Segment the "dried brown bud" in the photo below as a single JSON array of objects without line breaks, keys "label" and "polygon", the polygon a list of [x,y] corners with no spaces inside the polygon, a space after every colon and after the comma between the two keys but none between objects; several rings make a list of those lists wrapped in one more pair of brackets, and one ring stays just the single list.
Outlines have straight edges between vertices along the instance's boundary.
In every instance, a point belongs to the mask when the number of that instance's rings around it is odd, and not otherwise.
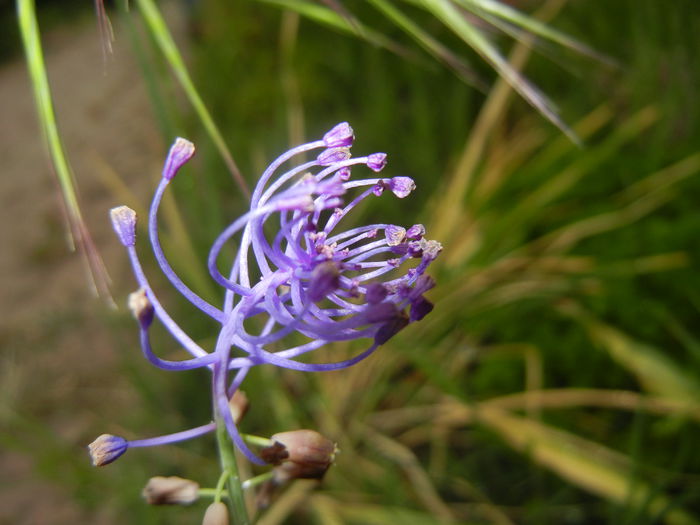
[{"label": "dried brown bud", "polygon": [[193,481],[175,476],[166,477],[158,476],[150,479],[142,491],[142,495],[148,504],[157,505],[188,505],[194,502],[198,499],[199,484]]},{"label": "dried brown bud", "polygon": [[275,479],[279,484],[290,479],[321,479],[334,460],[337,449],[334,443],[317,432],[305,429],[274,434],[271,439],[275,444],[262,450],[261,455],[268,462],[279,465],[275,470]]},{"label": "dried brown bud", "polygon": [[123,437],[107,434],[103,434],[88,445],[88,450],[94,466],[104,466],[114,461],[127,451],[128,447],[128,443]]},{"label": "dried brown bud", "polygon": [[229,405],[232,417],[235,423],[238,424],[247,411],[249,407],[249,401],[247,395],[242,390],[237,390],[234,394],[229,401]]},{"label": "dried brown bud", "polygon": [[221,502],[214,502],[208,506],[201,525],[229,525],[229,515],[227,506]]},{"label": "dried brown bud", "polygon": [[146,294],[145,289],[142,288],[130,294],[128,298],[128,307],[135,319],[136,319],[145,327],[150,326],[154,315],[154,309]]}]

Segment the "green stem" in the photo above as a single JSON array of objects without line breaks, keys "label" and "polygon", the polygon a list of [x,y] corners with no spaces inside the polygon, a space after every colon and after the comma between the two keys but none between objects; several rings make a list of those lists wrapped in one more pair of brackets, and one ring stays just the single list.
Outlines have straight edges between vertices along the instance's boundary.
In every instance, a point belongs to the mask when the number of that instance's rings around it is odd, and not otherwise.
[{"label": "green stem", "polygon": [[273,478],[274,473],[273,471],[269,471],[249,479],[243,482],[242,485],[243,490],[248,490],[257,486]]},{"label": "green stem", "polygon": [[229,437],[223,420],[217,416],[217,427],[216,434],[222,470],[228,473],[228,489],[230,505],[233,518],[234,525],[250,525],[250,520],[247,513],[242,486],[235,456],[234,446]]},{"label": "green stem", "polygon": [[262,447],[268,447],[274,445],[274,441],[268,438],[263,437],[250,434],[241,434],[242,439],[247,443],[250,444]]}]

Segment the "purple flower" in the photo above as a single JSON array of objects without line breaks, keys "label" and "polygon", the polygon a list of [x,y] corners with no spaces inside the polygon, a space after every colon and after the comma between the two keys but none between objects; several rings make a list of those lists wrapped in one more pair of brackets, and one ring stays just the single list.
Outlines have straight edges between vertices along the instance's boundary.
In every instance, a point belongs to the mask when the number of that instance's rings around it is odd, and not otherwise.
[{"label": "purple flower", "polygon": [[[152,364],[167,370],[187,370],[206,367],[212,372],[215,414],[222,418],[233,441],[253,463],[264,463],[242,442],[228,404],[251,367],[264,364],[302,371],[342,370],[364,359],[411,322],[418,321],[432,310],[432,304],[422,296],[434,283],[424,272],[442,249],[440,243],[426,239],[423,225],[372,224],[341,230],[345,217],[363,201],[380,196],[386,188],[398,198],[406,198],[416,185],[409,177],[352,179],[351,169],[364,166],[377,173],[386,166],[386,153],[377,153],[353,158],[350,153],[354,130],[346,123],[340,123],[318,140],[293,148],[274,160],[261,176],[253,192],[249,210],[230,224],[213,242],[208,259],[208,269],[213,279],[226,290],[221,308],[202,299],[176,275],[161,247],[158,230],[158,210],[165,190],[181,166],[194,155],[194,145],[183,139],[177,139],[166,160],[161,181],[155,192],[148,219],[148,233],[155,257],[165,276],[182,295],[221,326],[214,349],[206,350],[193,341],[173,320],[159,302],[141,266],[134,246],[136,214],[124,206],[111,211],[114,227],[122,243],[126,246],[140,290],[129,299],[132,310],[139,323],[143,354]],[[325,363],[308,363],[298,359],[330,342],[365,338],[369,341],[367,350],[348,360]],[[181,362],[160,359],[150,346],[149,328],[155,316],[192,357]],[[189,431],[129,443],[133,448],[188,438],[213,430],[213,423]],[[218,268],[221,251],[232,240],[239,250],[225,273]],[[312,160],[294,165],[285,171],[280,168],[298,155],[317,149],[323,150]],[[125,450],[108,457],[113,461]],[[246,323],[253,318],[263,322]],[[263,327],[254,332],[252,326]]]}]

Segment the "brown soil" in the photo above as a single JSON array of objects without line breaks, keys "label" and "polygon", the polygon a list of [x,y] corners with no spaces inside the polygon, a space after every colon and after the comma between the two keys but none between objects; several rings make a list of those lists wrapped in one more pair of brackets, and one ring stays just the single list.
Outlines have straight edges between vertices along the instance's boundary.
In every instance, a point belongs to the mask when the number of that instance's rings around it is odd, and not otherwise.
[{"label": "brown soil", "polygon": [[[0,296],[0,500],[0,524],[118,523],[118,519],[98,509],[86,511],[63,482],[60,469],[89,462],[82,447],[101,432],[106,410],[112,413],[136,401],[126,382],[112,371],[120,350],[106,328],[106,319],[117,315],[107,301],[96,298],[91,291],[81,256],[69,249],[58,190],[42,142],[25,65],[19,59],[0,68],[0,154],[4,168],[0,183],[0,204],[2,208],[0,266],[3,287]],[[115,26],[116,40],[113,55],[105,64],[95,21],[87,21],[44,37],[44,46],[62,137],[76,176],[85,221],[113,279],[112,289],[121,312],[126,294],[134,285],[124,255],[109,226],[108,209],[118,204],[134,205],[108,187],[105,180],[118,178],[125,182],[143,206],[164,153],[140,73],[129,48],[126,32]],[[40,463],[53,438],[67,445],[69,451],[61,466],[47,470]],[[32,432],[32,422],[40,421],[48,435]]]}]

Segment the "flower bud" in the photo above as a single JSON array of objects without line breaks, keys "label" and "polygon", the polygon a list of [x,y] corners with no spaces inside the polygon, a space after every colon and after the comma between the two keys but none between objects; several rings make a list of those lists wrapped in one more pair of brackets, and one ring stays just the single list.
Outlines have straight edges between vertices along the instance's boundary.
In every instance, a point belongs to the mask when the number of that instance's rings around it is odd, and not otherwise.
[{"label": "flower bud", "polygon": [[378,172],[382,170],[386,166],[387,162],[387,157],[386,153],[374,153],[367,156],[367,165],[372,171]]},{"label": "flower bud", "polygon": [[237,390],[234,394],[229,401],[229,406],[231,413],[233,421],[238,424],[247,411],[249,407],[249,401],[246,394],[242,390]]},{"label": "flower bud", "polygon": [[404,314],[397,316],[380,326],[375,334],[374,339],[378,346],[387,342],[392,337],[395,335],[406,326],[408,325],[409,319]]},{"label": "flower bud", "polygon": [[202,523],[202,525],[229,525],[229,516],[228,507],[222,502],[214,502],[207,507]]},{"label": "flower bud", "polygon": [[325,298],[330,294],[337,290],[340,285],[340,271],[337,264],[332,261],[325,261],[317,265],[313,270],[312,269],[307,295],[312,302],[318,302]]},{"label": "flower bud", "polygon": [[290,479],[321,479],[334,460],[337,448],[333,442],[313,430],[304,429],[275,434],[270,438],[275,444],[260,451],[262,456],[267,461],[274,464],[280,464],[275,470],[275,477],[280,482]]},{"label": "flower bud", "polygon": [[135,235],[136,221],[137,217],[135,211],[126,206],[121,206],[110,209],[110,216],[112,225],[121,243],[126,247],[130,247],[135,245]]},{"label": "flower bud", "polygon": [[128,448],[128,443],[124,438],[117,436],[107,434],[103,434],[87,446],[90,454],[93,466],[104,466],[114,461],[124,454]]},{"label": "flower bud", "polygon": [[327,148],[344,147],[349,146],[353,143],[354,137],[354,133],[352,127],[346,122],[342,122],[334,127],[324,135],[323,140]]},{"label": "flower bud", "polygon": [[388,294],[388,290],[383,284],[379,283],[372,283],[366,287],[366,291],[365,295],[366,301],[370,304],[376,304],[381,303],[385,299]]},{"label": "flower bud", "polygon": [[411,305],[409,317],[410,322],[418,321],[425,317],[429,313],[433,310],[434,306],[433,304],[422,296],[420,296],[415,299],[411,301]]},{"label": "flower bud", "polygon": [[388,225],[385,229],[385,234],[388,246],[397,246],[403,241],[406,236],[406,229],[400,226],[392,225]]},{"label": "flower bud", "polygon": [[172,180],[182,166],[191,159],[195,152],[195,147],[193,143],[183,138],[178,137],[171,147],[165,162],[162,174],[163,178],[168,180]]},{"label": "flower bud", "polygon": [[137,321],[145,328],[149,327],[153,320],[154,314],[154,310],[152,305],[146,294],[145,289],[141,288],[138,290],[130,294],[128,298],[128,307]]},{"label": "flower bud", "polygon": [[410,177],[400,176],[391,178],[389,182],[389,187],[396,196],[400,198],[404,198],[408,196],[416,187],[415,182]]},{"label": "flower bud", "polygon": [[198,499],[199,484],[193,481],[175,476],[166,477],[159,476],[150,478],[150,479],[142,491],[142,495],[148,504],[155,505],[188,505],[194,502]]},{"label": "flower bud", "polygon": [[425,227],[421,224],[415,224],[409,228],[406,232],[406,237],[411,240],[418,240],[424,236],[426,232]]},{"label": "flower bud", "polygon": [[331,148],[325,150],[317,156],[317,161],[319,165],[324,166],[328,166],[332,164],[346,160],[348,160],[351,156],[349,148],[341,147]]}]

